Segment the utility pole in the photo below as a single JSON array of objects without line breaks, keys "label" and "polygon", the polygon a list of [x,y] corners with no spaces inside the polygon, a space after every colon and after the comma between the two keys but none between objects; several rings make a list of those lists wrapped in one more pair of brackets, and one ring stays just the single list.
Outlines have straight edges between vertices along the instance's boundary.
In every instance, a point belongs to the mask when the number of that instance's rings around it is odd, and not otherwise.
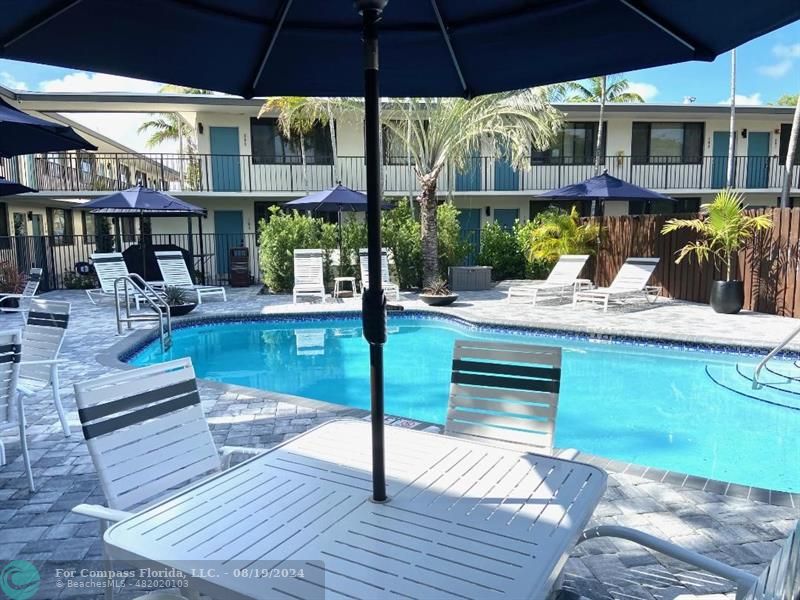
[{"label": "utility pole", "polygon": [[800,94],[798,98],[795,108],[793,120],[785,162],[785,169],[783,185],[780,204],[781,208],[787,208],[788,204],[792,178],[792,172],[794,164],[794,157],[796,156],[798,144],[798,137],[800,137]]},{"label": "utility pole", "polygon": [[734,179],[735,173],[734,169],[735,159],[735,152],[736,132],[735,125],[736,67],[736,49],[734,48],[731,53],[730,98],[730,117],[729,138],[728,153],[727,174],[726,183],[728,188],[734,188]]}]

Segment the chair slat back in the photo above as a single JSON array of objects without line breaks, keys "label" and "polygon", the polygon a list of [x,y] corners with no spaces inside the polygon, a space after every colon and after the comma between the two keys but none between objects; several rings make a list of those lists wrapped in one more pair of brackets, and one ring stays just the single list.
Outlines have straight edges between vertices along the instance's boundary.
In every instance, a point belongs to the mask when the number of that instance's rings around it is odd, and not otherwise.
[{"label": "chair slat back", "polygon": [[157,261],[164,283],[168,286],[186,287],[194,285],[191,275],[184,260],[183,254],[179,251],[157,251],[155,254]]},{"label": "chair slat back", "polygon": [[30,299],[36,294],[41,280],[42,272],[43,272],[41,268],[31,268],[25,285],[21,293],[23,299]]},{"label": "chair slat back", "polygon": [[638,291],[644,289],[658,264],[660,258],[628,258],[622,266],[614,279],[608,289],[625,291],[629,290],[634,291]]},{"label": "chair slat back", "polygon": [[800,596],[800,523],[795,529],[759,577],[755,585],[745,593],[742,600],[797,600]]},{"label": "chair slat back", "polygon": [[546,282],[550,284],[565,285],[572,285],[579,276],[590,255],[562,255],[547,277]]},{"label": "chair slat back", "polygon": [[115,294],[114,286],[116,279],[130,275],[122,254],[114,252],[115,253],[95,253],[91,254],[92,262],[102,290],[108,294]]},{"label": "chair slat back", "polygon": [[321,249],[296,249],[294,252],[294,276],[295,286],[312,285],[324,286],[323,253]]},{"label": "chair slat back", "polygon": [[21,333],[17,330],[0,331],[0,424],[17,422],[17,412],[15,408],[19,370],[19,363],[21,359]]},{"label": "chair slat back", "polygon": [[194,372],[190,359],[185,358],[75,384],[76,402],[84,436],[105,493],[109,507],[126,510],[161,497],[169,491],[198,477],[220,469],[220,459],[202,410]]},{"label": "chair slat back", "polygon": [[[359,259],[360,263],[361,279],[363,287],[369,288],[368,250],[364,248],[359,250]],[[386,248],[381,249],[381,267],[382,283],[391,283],[388,259],[388,252]]]},{"label": "chair slat back", "polygon": [[[40,361],[57,359],[68,327],[71,305],[67,302],[34,298],[31,303],[27,318],[26,325],[22,333],[22,361]],[[52,371],[50,365],[44,364],[21,364],[20,369],[20,377],[46,383],[51,383]]]},{"label": "chair slat back", "polygon": [[476,340],[457,340],[455,344],[448,411],[445,427],[445,434],[468,437],[517,450],[552,453],[561,374],[561,348],[524,344]]}]

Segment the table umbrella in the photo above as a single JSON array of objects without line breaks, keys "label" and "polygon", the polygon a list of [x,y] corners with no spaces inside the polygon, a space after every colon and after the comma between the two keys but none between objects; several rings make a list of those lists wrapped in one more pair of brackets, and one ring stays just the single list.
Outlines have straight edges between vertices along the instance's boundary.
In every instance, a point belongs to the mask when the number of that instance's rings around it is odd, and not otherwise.
[{"label": "table umbrella", "polygon": [[608,200],[639,201],[650,202],[658,200],[675,202],[674,198],[630,183],[610,175],[604,171],[603,173],[579,183],[567,185],[560,188],[539,194],[538,197],[551,199],[604,201]]},{"label": "table umbrella", "polygon": [[70,127],[52,122],[30,115],[15,108],[0,98],[0,157],[9,157],[18,155],[83,149],[88,150],[97,150],[97,147],[88,142],[80,136]]},{"label": "table umbrella", "polygon": [[[734,47],[800,18],[800,3],[795,0],[531,0],[406,0],[387,4],[387,0],[355,0],[355,11],[349,2],[325,0],[202,0],[140,0],[135,11],[123,0],[30,0],[5,5],[0,30],[0,57],[117,74],[242,95],[364,96],[369,279],[372,285],[363,296],[363,330],[370,347],[372,414],[373,500],[386,501],[383,438],[383,345],[386,339],[385,300],[381,285],[380,203],[381,199],[380,96],[469,96],[692,60],[710,60]],[[132,48],[118,41],[142,38],[141,14],[147,14],[147,42]],[[385,69],[379,85],[378,27],[384,32],[381,62]]]},{"label": "table umbrella", "polygon": [[0,196],[6,196],[30,192],[37,192],[37,190],[28,187],[14,181],[12,181],[0,176]]}]

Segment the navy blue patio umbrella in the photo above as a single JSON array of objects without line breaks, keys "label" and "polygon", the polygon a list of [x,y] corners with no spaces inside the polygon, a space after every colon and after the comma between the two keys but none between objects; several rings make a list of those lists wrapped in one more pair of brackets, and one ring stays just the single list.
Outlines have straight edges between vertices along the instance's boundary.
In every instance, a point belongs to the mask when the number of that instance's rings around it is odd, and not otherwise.
[{"label": "navy blue patio umbrella", "polygon": [[608,200],[639,201],[648,203],[659,200],[676,202],[674,198],[630,183],[610,175],[604,171],[603,173],[579,183],[567,185],[560,188],[539,194],[538,197],[551,199],[572,200],[591,200],[599,203]]},{"label": "navy blue patio umbrella", "polygon": [[0,176],[0,196],[6,196],[30,192],[37,192],[37,190],[28,187],[14,181],[12,181]]},{"label": "navy blue patio umbrella", "polygon": [[[795,0],[477,0],[402,0],[387,4],[387,0],[355,0],[355,11],[349,1],[309,0],[139,0],[136,11],[124,0],[30,0],[5,5],[0,26],[0,57],[112,73],[247,96],[364,96],[369,268],[370,287],[364,295],[363,316],[364,334],[370,346],[373,451],[373,499],[385,501],[383,426],[383,345],[386,340],[386,308],[381,282],[380,204],[381,183],[380,96],[470,96],[691,60],[709,60],[749,40],[800,19],[800,3]],[[148,14],[147,41],[132,48],[118,40],[142,39],[141,14]],[[383,35],[380,62],[378,54],[378,30]],[[384,70],[379,84],[379,61]]]},{"label": "navy blue patio umbrella", "polygon": [[301,198],[287,202],[283,206],[288,209],[305,210],[316,212],[367,211],[367,198],[366,194],[351,189],[339,183],[335,187],[310,194]]},{"label": "navy blue patio umbrella", "polygon": [[80,136],[70,127],[45,120],[28,114],[15,108],[0,98],[0,157],[8,157],[27,154],[73,150],[97,150],[97,147],[88,142]]}]

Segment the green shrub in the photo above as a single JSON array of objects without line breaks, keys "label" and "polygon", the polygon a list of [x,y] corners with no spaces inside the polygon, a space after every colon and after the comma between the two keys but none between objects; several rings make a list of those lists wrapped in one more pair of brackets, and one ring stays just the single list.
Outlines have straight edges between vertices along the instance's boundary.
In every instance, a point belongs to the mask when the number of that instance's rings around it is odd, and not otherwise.
[{"label": "green shrub", "polygon": [[599,232],[598,224],[591,222],[582,223],[579,215],[573,206],[570,212],[555,208],[544,211],[524,226],[519,233],[523,251],[530,262],[538,262],[548,265],[548,271],[557,261],[560,256],[566,254],[595,254]]},{"label": "green shrub", "polygon": [[438,207],[437,212],[438,243],[439,265],[442,278],[447,280],[448,268],[452,266],[460,265],[469,252],[470,248],[466,240],[462,239],[458,218],[459,210],[450,202],[446,202]]},{"label": "green shrub", "polygon": [[382,223],[382,240],[383,246],[391,250],[394,256],[399,286],[403,289],[415,288],[421,286],[422,271],[421,236],[420,224],[411,213],[408,202],[401,202],[395,208],[383,212]]},{"label": "green shrub", "polygon": [[494,280],[521,278],[526,276],[526,260],[519,242],[517,231],[519,227],[518,223],[512,231],[503,228],[500,224],[493,222],[485,225],[481,231],[480,242],[480,251],[478,257],[478,264],[492,267],[492,276]]},{"label": "green shrub", "polygon": [[341,276],[346,276],[360,278],[360,265],[358,255],[360,249],[367,247],[367,232],[365,222],[351,213],[347,217],[343,217],[342,228],[342,250],[340,260],[340,270]]}]

